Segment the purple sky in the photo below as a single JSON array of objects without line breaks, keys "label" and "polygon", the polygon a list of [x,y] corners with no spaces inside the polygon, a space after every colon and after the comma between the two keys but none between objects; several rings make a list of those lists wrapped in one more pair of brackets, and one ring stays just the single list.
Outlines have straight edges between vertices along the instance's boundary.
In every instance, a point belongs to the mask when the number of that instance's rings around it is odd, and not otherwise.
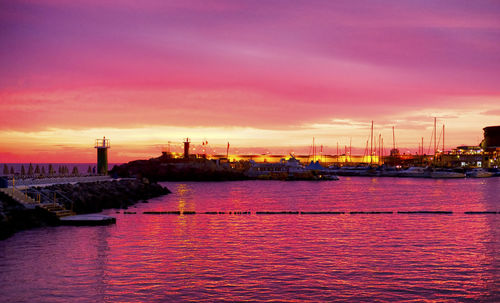
[{"label": "purple sky", "polygon": [[388,142],[392,139],[391,126],[397,126],[399,144],[414,150],[421,137],[429,138],[434,116],[447,126],[447,140],[451,147],[461,144],[479,144],[484,126],[500,124],[500,1],[119,1],[4,1],[0,3],[0,120],[0,155],[6,162],[25,159],[13,156],[18,149],[24,149],[26,159],[42,151],[49,157],[57,146],[83,150],[97,138],[107,134],[121,149],[120,160],[143,155],[155,155],[154,146],[188,136],[195,141],[206,139],[221,146],[230,140],[242,147],[305,146],[316,136],[326,147],[352,139],[356,146],[363,147],[371,119]]}]

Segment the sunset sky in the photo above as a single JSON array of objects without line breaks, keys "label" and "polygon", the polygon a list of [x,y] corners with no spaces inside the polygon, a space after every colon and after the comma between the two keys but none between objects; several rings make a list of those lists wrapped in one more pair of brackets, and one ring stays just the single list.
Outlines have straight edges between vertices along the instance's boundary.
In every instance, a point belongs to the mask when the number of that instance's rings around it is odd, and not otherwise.
[{"label": "sunset sky", "polygon": [[168,141],[180,142],[187,136],[196,144],[206,140],[215,149],[222,152],[228,141],[235,152],[306,152],[314,136],[317,143],[325,146],[325,152],[335,154],[337,142],[343,147],[351,142],[362,155],[373,119],[376,136],[382,134],[386,146],[392,146],[392,126],[396,126],[396,143],[401,150],[415,152],[422,136],[427,150],[433,126],[433,117],[437,117],[439,126],[446,124],[446,148],[450,149],[460,144],[477,145],[482,140],[483,127],[500,124],[500,1],[401,1],[339,1],[235,1],[177,1],[1,0],[0,6],[0,162],[90,162],[95,160],[94,140],[105,136],[111,139],[110,163],[157,156]]}]

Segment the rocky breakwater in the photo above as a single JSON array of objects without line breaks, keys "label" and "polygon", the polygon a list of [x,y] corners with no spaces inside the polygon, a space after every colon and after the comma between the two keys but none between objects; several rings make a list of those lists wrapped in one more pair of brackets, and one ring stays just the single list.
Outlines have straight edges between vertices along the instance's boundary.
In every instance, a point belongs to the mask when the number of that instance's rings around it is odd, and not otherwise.
[{"label": "rocky breakwater", "polygon": [[65,198],[60,200],[64,207],[79,214],[100,212],[104,209],[115,208],[125,208],[136,203],[136,202],[164,195],[170,193],[168,189],[156,183],[145,180],[121,180],[93,182],[89,183],[61,184],[54,185],[40,189],[41,192],[49,193],[59,195]]},{"label": "rocky breakwater", "polygon": [[6,239],[13,234],[18,231],[44,226],[53,226],[58,224],[57,219],[46,212],[38,208],[30,209],[26,208],[9,197],[5,195],[0,195],[0,240]]},{"label": "rocky breakwater", "polygon": [[[87,183],[65,184],[60,184],[44,187],[36,187],[35,191],[52,200],[55,194],[57,203],[78,214],[95,213],[108,208],[125,208],[138,202],[170,193],[168,189],[156,183],[150,182],[145,179],[140,180],[126,180],[102,181]],[[19,231],[37,227],[48,226],[55,226],[61,224],[56,216],[39,207],[31,208],[26,208],[21,204],[17,202],[10,197],[0,192],[0,240],[4,239]],[[53,201],[42,201],[42,203],[52,202]]]}]

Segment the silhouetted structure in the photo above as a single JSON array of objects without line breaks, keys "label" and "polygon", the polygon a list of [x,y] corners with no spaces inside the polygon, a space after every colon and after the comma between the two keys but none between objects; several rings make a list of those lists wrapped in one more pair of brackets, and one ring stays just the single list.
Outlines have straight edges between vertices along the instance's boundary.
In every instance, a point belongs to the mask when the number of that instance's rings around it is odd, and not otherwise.
[{"label": "silhouetted structure", "polygon": [[184,157],[185,159],[189,159],[189,152],[190,144],[190,140],[191,139],[187,138],[186,139],[184,142]]},{"label": "silhouetted structure", "polygon": [[108,164],[107,151],[110,147],[110,140],[103,137],[103,139],[96,139],[95,144],[95,148],[97,148],[97,173],[100,174],[107,174],[108,170]]},{"label": "silhouetted structure", "polygon": [[500,149],[500,126],[491,126],[483,128],[484,134],[484,139],[481,143],[481,147],[486,150],[489,149]]}]

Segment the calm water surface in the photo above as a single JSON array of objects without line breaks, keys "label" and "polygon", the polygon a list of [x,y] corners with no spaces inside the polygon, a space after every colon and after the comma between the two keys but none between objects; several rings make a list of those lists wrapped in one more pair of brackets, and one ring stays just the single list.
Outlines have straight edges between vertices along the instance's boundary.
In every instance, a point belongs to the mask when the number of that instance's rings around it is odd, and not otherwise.
[{"label": "calm water surface", "polygon": [[[500,178],[452,180],[373,178],[343,177],[341,181],[307,182],[253,181],[212,183],[164,183],[174,193],[128,209],[138,214],[115,214],[114,210],[105,211],[117,217],[117,225],[102,227],[66,227],[44,228],[21,232],[0,243],[0,302],[154,302],[177,301],[414,301],[500,301],[500,214],[464,215],[463,211],[500,211]],[[452,215],[419,214],[311,215],[255,215],[255,211],[384,211],[439,210],[454,211]],[[239,211],[251,211],[252,215],[146,215],[141,212],[150,210]]]}]

